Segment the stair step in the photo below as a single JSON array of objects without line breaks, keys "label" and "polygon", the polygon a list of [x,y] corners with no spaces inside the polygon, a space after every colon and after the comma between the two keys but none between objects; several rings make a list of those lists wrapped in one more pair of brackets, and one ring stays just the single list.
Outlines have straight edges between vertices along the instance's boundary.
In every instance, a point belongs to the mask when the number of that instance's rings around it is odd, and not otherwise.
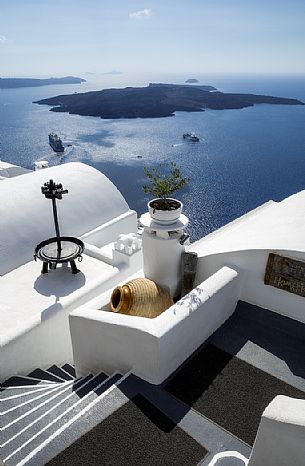
[{"label": "stair step", "polygon": [[58,413],[63,409],[63,406],[67,406],[71,403],[73,404],[78,398],[76,392],[82,387],[90,382],[92,378],[91,374],[84,379],[79,379],[67,386],[58,392],[50,393],[48,398],[40,403],[31,413],[26,407],[20,408],[20,413],[18,417],[6,422],[2,429],[1,440],[3,444],[18,444],[23,441],[23,438],[28,438],[28,432],[43,423],[47,424],[52,417],[57,417]]},{"label": "stair step", "polygon": [[45,381],[58,382],[62,382],[65,380],[53,374],[48,372],[47,370],[42,370],[44,369],[37,368],[29,374],[28,375],[29,377],[33,377],[37,379],[40,379]]},{"label": "stair step", "polygon": [[108,379],[108,377],[105,373],[101,372],[92,378],[90,382],[85,386],[81,387],[77,392],[77,396],[78,398],[82,398],[87,395],[90,391],[94,391],[97,386]]},{"label": "stair step", "polygon": [[46,392],[54,388],[54,384],[49,384],[45,385],[40,384],[33,386],[28,386],[8,387],[0,393],[0,399],[1,403],[7,400],[15,398],[20,398],[27,397],[31,395],[36,393],[37,394],[46,391]]},{"label": "stair step", "polygon": [[[45,417],[29,427],[27,435],[21,437],[18,442],[14,440],[2,448],[2,454],[6,466],[14,466],[18,464],[28,455],[31,456],[36,447],[39,451],[40,445],[45,441],[47,445],[56,432],[65,429],[66,424],[69,425],[74,421],[74,418],[81,419],[82,410],[86,408],[114,383],[122,376],[116,375],[103,380],[90,391],[81,398],[76,396],[68,403],[65,402],[61,409],[53,412],[52,415],[46,415]],[[37,464],[34,459],[34,464]]]},{"label": "stair step", "polygon": [[64,370],[75,378],[76,376],[75,368],[69,364],[67,363],[63,365],[62,368]]},{"label": "stair step", "polygon": [[27,410],[30,410],[48,398],[50,398],[54,393],[58,393],[73,383],[72,381],[61,384],[54,384],[50,390],[46,390],[39,392],[33,392],[29,395],[1,401],[0,410],[1,415],[6,415],[7,423],[11,422],[11,420],[17,417],[21,414]]},{"label": "stair step", "polygon": [[[64,398],[70,393],[76,392],[77,397],[81,398],[87,393],[95,388],[95,386],[104,381],[107,377],[103,372],[93,379],[92,375],[62,384],[54,384],[52,389],[46,393],[42,392],[37,394],[34,393],[30,399],[20,401],[19,399],[8,400],[5,404],[5,406],[1,405],[1,413],[5,413],[5,421],[1,426],[4,430],[7,425],[14,423],[14,425],[19,418],[18,424],[7,428],[9,432],[13,430],[21,429],[29,423],[28,417],[29,415],[32,423],[45,409],[45,411],[49,410],[51,406],[56,404],[60,401],[61,397]],[[25,419],[24,426],[21,420],[21,419]]]},{"label": "stair step", "polygon": [[56,376],[60,377],[65,380],[73,380],[75,377],[70,374],[60,367],[56,365],[53,365],[46,370],[49,372],[50,372]]},{"label": "stair step", "polygon": [[40,378],[36,378],[28,376],[13,376],[5,381],[2,385],[3,388],[10,387],[21,387],[31,385],[45,384],[46,386],[47,382],[49,384],[55,383],[51,381],[41,380]]},{"label": "stair step", "polygon": [[[21,402],[20,403],[20,399],[16,399],[10,400],[5,403],[5,407],[2,402],[1,405],[0,428],[4,433],[3,437],[1,434],[1,441],[0,443],[6,440],[10,434],[10,432],[15,431],[20,428],[21,420],[24,417],[29,416],[32,420],[36,410],[39,405],[46,405],[50,402],[52,398],[60,395],[61,391],[65,389],[65,385],[59,384],[53,384],[54,389],[46,393],[43,393],[35,396],[35,393],[32,397],[32,399]],[[69,387],[69,384],[66,384],[66,391]],[[39,395],[38,399],[35,398]],[[11,427],[7,426],[11,425]]]}]

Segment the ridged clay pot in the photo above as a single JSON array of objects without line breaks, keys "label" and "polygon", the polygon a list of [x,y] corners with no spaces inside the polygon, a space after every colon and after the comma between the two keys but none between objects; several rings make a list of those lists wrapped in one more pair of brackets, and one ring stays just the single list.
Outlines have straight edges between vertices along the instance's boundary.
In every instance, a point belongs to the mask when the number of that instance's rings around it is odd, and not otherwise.
[{"label": "ridged clay pot", "polygon": [[116,287],[113,291],[111,296],[110,303],[112,311],[129,315],[153,318],[159,315],[173,304],[173,300],[170,296],[168,291],[161,287],[151,280],[142,278],[132,280],[121,286]]}]

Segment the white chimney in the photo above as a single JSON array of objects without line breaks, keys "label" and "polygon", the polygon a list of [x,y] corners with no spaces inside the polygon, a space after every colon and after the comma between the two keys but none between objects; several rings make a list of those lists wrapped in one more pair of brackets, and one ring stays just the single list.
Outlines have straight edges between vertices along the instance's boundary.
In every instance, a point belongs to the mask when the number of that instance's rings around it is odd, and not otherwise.
[{"label": "white chimney", "polygon": [[188,218],[182,213],[177,221],[168,225],[160,224],[156,221],[152,219],[149,213],[145,213],[139,218],[140,224],[145,228],[142,237],[143,259],[144,276],[152,280],[161,286],[168,288],[172,297],[178,296],[181,291],[181,262],[182,254],[185,250],[184,244],[186,236],[184,231],[188,224]]}]

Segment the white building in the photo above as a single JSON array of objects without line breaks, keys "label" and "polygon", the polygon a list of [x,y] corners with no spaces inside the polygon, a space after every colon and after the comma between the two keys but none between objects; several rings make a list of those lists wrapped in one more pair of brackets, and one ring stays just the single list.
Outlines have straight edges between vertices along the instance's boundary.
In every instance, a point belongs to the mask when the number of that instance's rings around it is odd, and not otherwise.
[{"label": "white building", "polygon": [[[151,273],[148,264],[154,262],[154,278],[158,283],[158,265],[168,287],[176,290],[178,271],[172,272],[172,263],[178,263],[185,248],[179,241],[187,222],[185,218],[170,227],[161,227],[152,222],[145,226],[149,239],[142,252],[141,236],[137,235],[137,218],[115,186],[100,172],[81,163],[71,163],[28,173],[21,173],[1,164],[0,245],[0,361],[2,430],[0,435],[1,459],[8,465],[70,464],[120,464],[153,464],[171,464],[275,466],[305,465],[305,368],[303,345],[305,341],[305,262],[305,214],[305,190],[278,203],[271,201],[186,248],[198,255],[196,281],[191,292],[153,319],[111,312],[108,301],[115,286]],[[57,203],[61,235],[80,239],[85,243],[78,274],[72,274],[68,262],[42,275],[42,262],[34,260],[35,247],[43,241],[55,236],[51,202],[41,194],[41,186],[50,179],[62,184],[70,193]],[[289,258],[284,275],[272,280],[278,287],[265,284],[265,273],[270,253]],[[118,429],[122,438],[111,438],[109,434]],[[120,412],[131,421],[124,428]],[[156,409],[162,426],[156,426]],[[148,435],[151,440],[145,448]]]}]

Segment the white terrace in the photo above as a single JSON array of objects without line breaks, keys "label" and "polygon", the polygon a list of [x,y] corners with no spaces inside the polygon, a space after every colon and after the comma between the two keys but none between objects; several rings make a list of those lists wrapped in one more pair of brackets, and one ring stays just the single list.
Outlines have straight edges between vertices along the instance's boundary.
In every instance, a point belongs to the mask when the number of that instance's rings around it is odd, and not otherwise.
[{"label": "white terrace", "polygon": [[[242,315],[243,326],[260,313],[270,309],[272,315],[286,322],[282,315],[296,321],[302,342],[305,313],[304,297],[264,284],[264,276],[269,253],[274,253],[300,260],[305,260],[305,190],[278,203],[270,202],[195,243],[187,246],[188,250],[198,253],[198,260],[195,287],[192,291],[156,318],[150,319],[109,312],[109,299],[114,286],[145,274],[145,262],[158,266],[157,251],[163,251],[162,268],[171,262],[169,251],[175,254],[184,249],[179,240],[179,232],[159,236],[152,230],[150,246],[142,253],[140,239],[137,234],[137,218],[115,186],[101,172],[80,163],[70,163],[42,170],[10,178],[5,165],[0,184],[1,203],[0,208],[0,379],[4,380],[14,374],[26,374],[38,367],[46,368],[55,364],[62,365],[68,362],[74,364],[78,376],[105,373],[134,374],[153,386],[163,383],[202,345],[207,341],[225,346],[225,342],[232,344],[231,331],[234,326],[234,316],[239,319],[238,301],[246,302]],[[301,465],[305,456],[304,401],[281,397],[270,404],[263,415],[258,436],[249,465],[254,466],[274,466]],[[41,186],[50,179],[62,184],[69,194],[57,202],[61,235],[79,237],[85,244],[83,259],[78,265],[80,273],[73,275],[69,267],[63,266],[41,275],[42,262],[32,259],[36,245],[42,241],[54,236],[51,202],[41,194]],[[278,357],[265,351],[253,342],[249,342],[240,350],[241,358],[277,378],[304,391],[303,379],[296,374]],[[237,464],[218,462],[217,455],[210,464]],[[262,366],[265,355],[272,366]],[[300,366],[299,345],[295,351]],[[253,362],[257,354],[263,358],[258,362]],[[118,236],[123,234],[128,236],[118,241]],[[209,423],[209,429],[214,429],[214,423]],[[258,323],[264,327],[264,318]],[[274,322],[270,315],[266,321]],[[135,242],[127,243],[132,236]]]},{"label": "white terrace", "polygon": [[[305,217],[304,213],[305,191],[301,192],[279,203],[271,201],[210,235],[189,246],[188,250],[199,253],[195,288],[192,293],[154,320],[109,313],[107,305],[114,286],[132,276],[143,276],[141,251],[116,251],[113,245],[120,234],[137,232],[137,218],[115,186],[102,174],[91,167],[78,163],[70,163],[2,180],[0,184],[1,198],[6,200],[0,204],[1,221],[0,230],[0,290],[1,294],[0,311],[1,379],[15,373],[25,373],[38,366],[73,361],[68,315],[75,309],[70,318],[75,363],[79,373],[89,370],[111,369],[130,370],[153,383],[160,383],[174,370],[210,335],[231,315],[239,299],[305,322],[304,298],[263,284],[263,279],[269,252],[280,253],[304,260]],[[41,187],[49,178],[62,183],[70,193],[57,202],[61,235],[80,237],[86,244],[79,274],[73,276],[69,267],[59,267],[45,275],[41,274],[42,263],[33,259],[35,245],[54,235],[51,202],[41,194]],[[150,347],[150,351],[138,352],[138,344],[130,345],[131,335],[134,342]],[[144,252],[149,261],[156,257],[156,249]],[[103,336],[97,346],[93,333]],[[158,244],[166,243],[166,239],[158,238]],[[119,350],[116,344],[120,331]]]}]

